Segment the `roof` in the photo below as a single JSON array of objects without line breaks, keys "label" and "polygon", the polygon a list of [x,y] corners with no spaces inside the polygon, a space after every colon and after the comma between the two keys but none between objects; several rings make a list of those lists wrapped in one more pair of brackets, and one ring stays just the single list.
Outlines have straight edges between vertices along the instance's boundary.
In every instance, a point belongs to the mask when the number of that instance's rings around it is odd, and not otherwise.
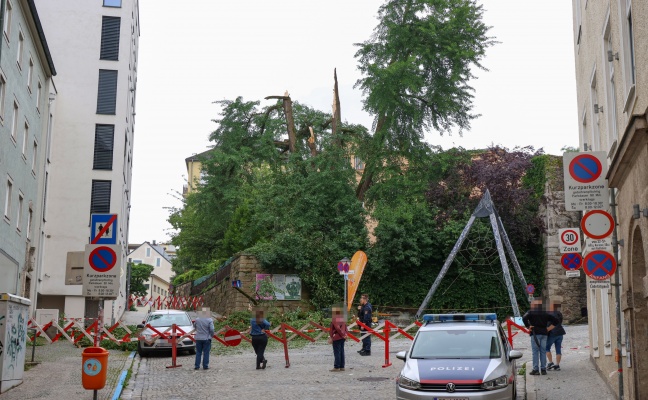
[{"label": "roof", "polygon": [[186,163],[188,163],[194,161],[202,161],[202,159],[209,158],[212,151],[212,148],[208,150],[201,153],[195,154],[185,159]]},{"label": "roof", "polygon": [[27,3],[39,37],[46,59],[52,75],[53,76],[57,75],[56,71],[43,29],[42,25],[40,21],[34,0],[27,0]]},{"label": "roof", "polygon": [[[151,244],[151,243],[147,241],[139,245],[137,245],[127,254],[131,254],[138,249],[146,244],[147,244],[152,248],[166,260],[171,263],[172,259],[170,255],[164,250],[164,248],[156,244],[156,245]],[[131,248],[132,244],[128,244],[128,248]]]}]

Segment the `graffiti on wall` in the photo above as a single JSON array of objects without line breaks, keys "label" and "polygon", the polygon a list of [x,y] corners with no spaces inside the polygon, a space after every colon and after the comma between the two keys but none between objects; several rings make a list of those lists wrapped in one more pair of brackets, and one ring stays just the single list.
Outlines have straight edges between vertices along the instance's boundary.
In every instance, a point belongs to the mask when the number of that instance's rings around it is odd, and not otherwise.
[{"label": "graffiti on wall", "polygon": [[9,363],[9,368],[15,368],[20,354],[22,353],[25,345],[26,339],[25,318],[22,313],[19,313],[17,317],[17,322],[7,326],[8,339],[6,344],[7,360]]}]

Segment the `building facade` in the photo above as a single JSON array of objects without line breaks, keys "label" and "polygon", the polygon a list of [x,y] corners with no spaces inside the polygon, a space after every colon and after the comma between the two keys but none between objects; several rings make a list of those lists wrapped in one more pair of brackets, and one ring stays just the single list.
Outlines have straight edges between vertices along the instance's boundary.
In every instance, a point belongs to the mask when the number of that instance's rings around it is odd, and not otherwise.
[{"label": "building facade", "polygon": [[42,243],[41,229],[42,197],[46,157],[50,147],[48,131],[50,116],[50,93],[55,91],[51,81],[56,72],[49,49],[36,8],[32,0],[0,0],[0,15],[3,32],[0,45],[0,201],[2,214],[0,224],[0,291],[29,298]]},{"label": "building facade", "polygon": [[[648,2],[636,0],[619,0],[601,1],[573,0],[574,44],[581,151],[603,151],[607,153],[608,181],[616,214],[620,287],[620,300],[617,304],[615,289],[588,289],[588,314],[590,326],[591,355],[601,375],[616,392],[620,394],[620,385],[626,399],[648,399],[648,342],[645,338],[648,330],[648,271],[645,254],[648,248],[648,214],[648,137],[647,133],[648,89],[648,30],[645,22],[648,17]],[[618,375],[621,366],[623,376]],[[616,316],[619,306],[620,318]]]},{"label": "building facade", "polygon": [[117,300],[103,302],[105,321],[118,319],[126,309],[126,269],[135,114],[135,99],[137,84],[137,59],[140,30],[138,0],[35,0],[41,18],[44,30],[55,58],[60,61],[57,78],[56,112],[52,124],[52,146],[46,178],[46,206],[44,210],[45,232],[42,264],[39,272],[41,281],[38,289],[37,308],[57,309],[68,318],[96,318],[99,306],[98,301],[85,298],[82,294],[82,284],[71,277],[65,272],[82,266],[65,267],[90,241],[90,214],[117,214],[117,244],[121,245],[122,251],[118,256],[120,268],[120,294]]},{"label": "building facade", "polygon": [[147,287],[146,299],[153,300],[155,304],[145,304],[141,302],[137,302],[133,305],[140,311],[146,311],[150,309],[157,309],[157,302],[158,298],[163,300],[170,295],[170,287],[174,273],[172,269],[171,257],[162,246],[153,241],[152,243],[145,242],[140,245],[129,245],[130,251],[128,255],[129,262],[133,264],[147,264],[154,267],[148,280],[145,284]]}]

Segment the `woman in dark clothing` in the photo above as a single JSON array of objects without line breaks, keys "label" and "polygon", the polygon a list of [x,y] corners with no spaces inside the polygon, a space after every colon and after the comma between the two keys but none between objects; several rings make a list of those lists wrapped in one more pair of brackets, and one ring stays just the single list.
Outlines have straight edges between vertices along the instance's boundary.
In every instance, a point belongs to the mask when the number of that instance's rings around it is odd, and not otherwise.
[{"label": "woman in dark clothing", "polygon": [[252,345],[256,354],[256,369],[265,369],[267,362],[264,355],[268,340],[265,330],[270,328],[270,324],[264,317],[264,312],[261,310],[257,310],[255,314],[255,318],[252,318],[250,322],[250,334],[252,338]]},{"label": "woman in dark clothing", "polygon": [[334,361],[334,368],[329,371],[333,372],[345,371],[345,361],[344,346],[347,336],[347,326],[343,316],[341,308],[334,306],[333,311],[332,320],[329,332],[329,343],[333,345]]},{"label": "woman in dark clothing", "polygon": [[[559,320],[559,324],[552,330],[548,334],[546,349],[546,354],[548,362],[547,366],[547,370],[551,370],[560,371],[561,353],[561,348],[563,337],[566,333],[566,332],[562,325],[563,319],[562,313],[556,309],[555,305],[552,300],[550,303],[550,313],[554,315]],[[555,348],[556,354],[556,362],[554,365],[551,350],[552,344]]]}]

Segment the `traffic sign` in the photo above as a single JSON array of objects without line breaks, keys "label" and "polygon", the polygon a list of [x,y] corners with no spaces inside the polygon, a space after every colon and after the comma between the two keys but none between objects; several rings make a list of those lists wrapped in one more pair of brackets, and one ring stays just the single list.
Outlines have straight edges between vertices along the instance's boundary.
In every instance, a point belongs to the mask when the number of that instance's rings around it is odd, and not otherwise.
[{"label": "traffic sign", "polygon": [[576,253],[568,253],[563,255],[561,258],[561,264],[563,268],[569,271],[577,270],[581,268],[582,264],[582,258],[580,254]]},{"label": "traffic sign", "polygon": [[611,287],[611,282],[610,278],[605,280],[589,280],[589,288],[592,289],[610,289]]},{"label": "traffic sign", "polygon": [[88,244],[85,249],[83,282],[83,295],[87,297],[109,299],[116,299],[119,295],[120,280],[121,276],[122,251],[120,245],[98,245]]},{"label": "traffic sign", "polygon": [[569,170],[570,176],[580,183],[590,183],[595,181],[601,176],[603,169],[601,161],[592,154],[584,153],[585,154],[580,154],[573,158],[569,164]]},{"label": "traffic sign", "polygon": [[565,207],[567,211],[571,211],[601,209],[607,209],[609,206],[609,199],[607,181],[605,177],[607,173],[607,156],[606,152],[591,152],[583,153],[573,152],[563,153],[564,184],[565,192]]},{"label": "traffic sign", "polygon": [[587,276],[595,280],[605,280],[610,278],[615,273],[617,266],[616,260],[612,254],[604,251],[595,251],[588,254],[583,261],[583,269]]},{"label": "traffic sign", "polygon": [[602,210],[593,210],[586,213],[581,220],[581,227],[586,236],[593,239],[602,239],[611,235],[615,226],[614,220],[610,214]]},{"label": "traffic sign", "polygon": [[346,261],[340,261],[337,266],[337,268],[340,274],[348,274],[349,272],[350,266],[347,258]]},{"label": "traffic sign", "polygon": [[584,251],[588,253],[594,251],[600,250],[605,251],[612,253],[613,249],[612,245],[612,241],[610,237],[602,239],[597,239],[585,238],[585,249]]},{"label": "traffic sign", "polygon": [[241,335],[239,331],[234,329],[230,329],[225,332],[224,340],[228,346],[237,346],[240,344],[241,340]]},{"label": "traffic sign", "polygon": [[531,295],[535,292],[535,288],[534,285],[530,284],[528,284],[525,289],[526,293],[530,295]]},{"label": "traffic sign", "polygon": [[576,228],[568,228],[564,229],[559,229],[559,239],[560,243],[559,247],[560,253],[580,253],[581,251],[580,229]]},{"label": "traffic sign", "polygon": [[569,270],[571,271],[566,271],[566,276],[569,278],[576,277],[576,278],[580,277],[580,270],[574,270],[576,271]]},{"label": "traffic sign", "polygon": [[117,214],[91,214],[91,233],[90,235],[92,244],[117,244]]}]

